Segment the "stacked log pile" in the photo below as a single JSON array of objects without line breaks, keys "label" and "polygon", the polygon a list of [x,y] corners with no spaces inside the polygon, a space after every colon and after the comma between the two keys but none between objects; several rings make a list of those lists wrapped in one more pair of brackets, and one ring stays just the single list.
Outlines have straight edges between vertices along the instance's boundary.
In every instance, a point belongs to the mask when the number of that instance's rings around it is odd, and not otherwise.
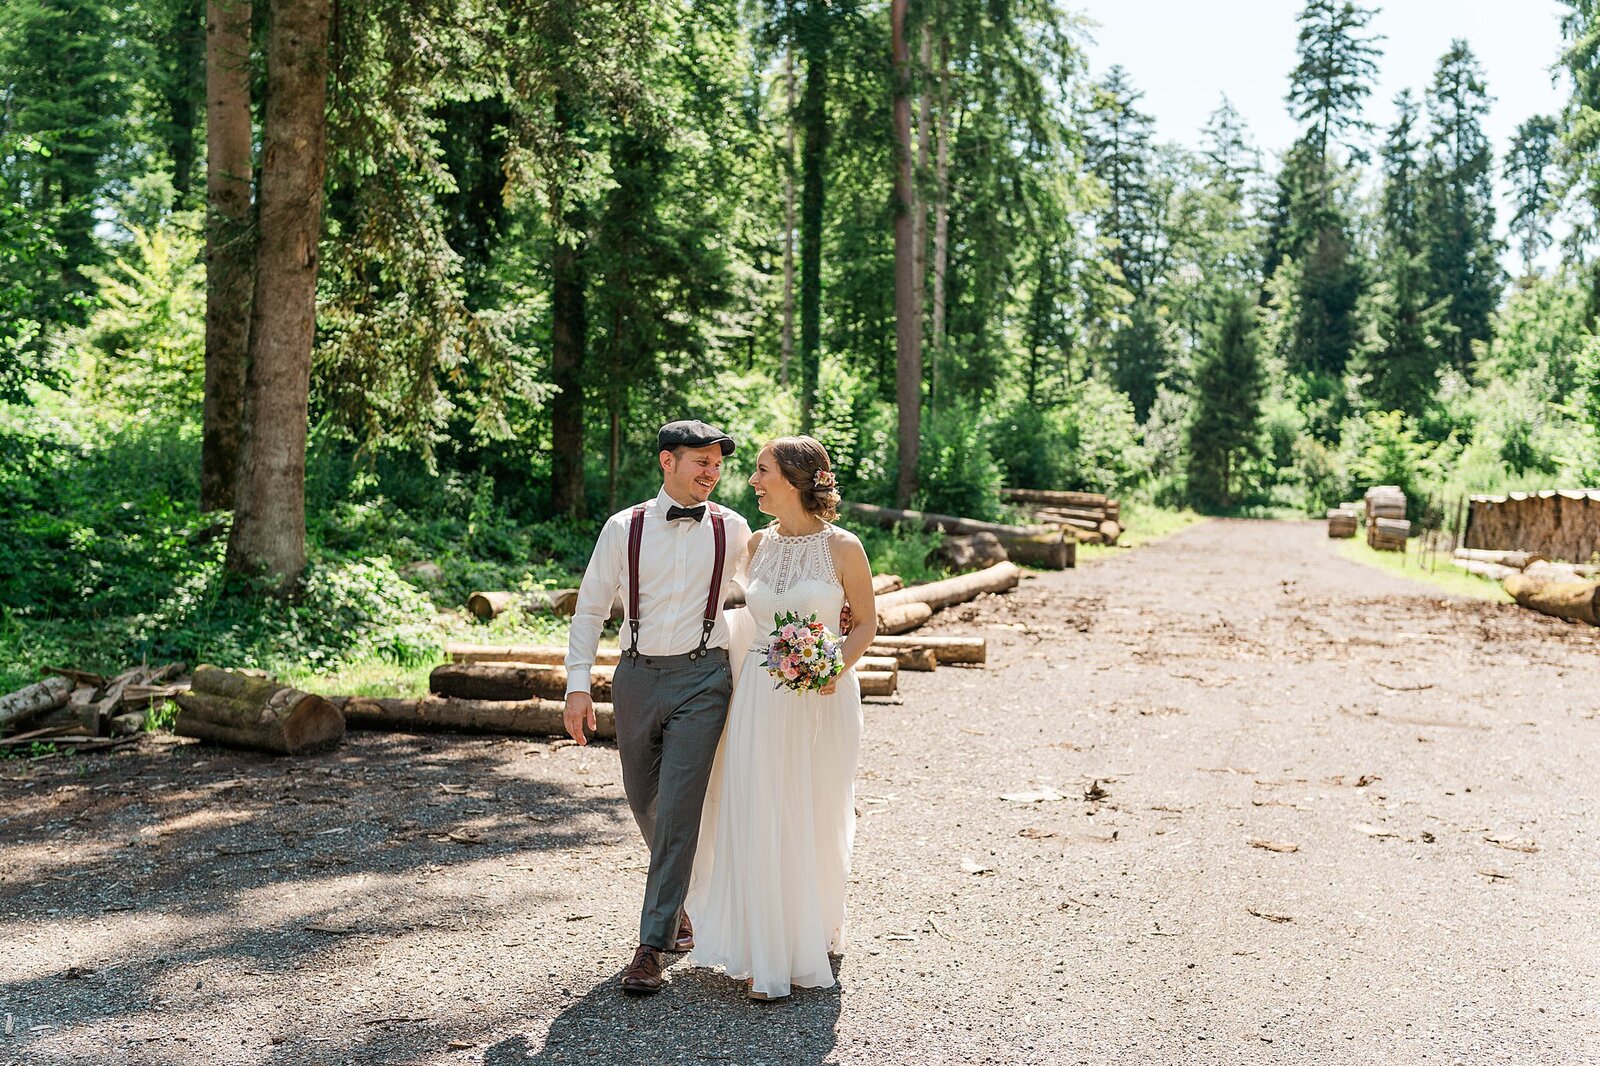
[{"label": "stacked log pile", "polygon": [[1569,489],[1532,492],[1514,492],[1507,495],[1470,497],[1464,543],[1467,547],[1485,549],[1506,546],[1545,554],[1552,559],[1588,560],[1600,554],[1600,489]]},{"label": "stacked log pile", "polygon": [[144,731],[149,710],[189,688],[189,680],[183,677],[184,663],[136,667],[112,677],[66,668],[47,668],[45,679],[0,698],[0,730],[32,726],[0,740],[0,746],[11,747],[39,742],[86,751],[114,747],[133,742]]},{"label": "stacked log pile", "polygon": [[1009,561],[1047,569],[1065,569],[1074,567],[1077,538],[1067,535],[1066,527],[1058,523],[1029,526],[1013,526],[933,513],[887,508],[861,503],[847,502],[841,505],[841,511],[865,523],[887,529],[903,525],[928,532],[939,532],[955,536],[969,536],[982,533],[992,534],[1004,548]]},{"label": "stacked log pile", "polygon": [[1013,504],[1031,509],[1035,518],[1041,522],[1072,527],[1079,542],[1115,545],[1124,528],[1120,521],[1120,502],[1097,493],[1033,489],[1008,489],[1001,489],[1002,497]]},{"label": "stacked log pile", "polygon": [[1338,507],[1327,511],[1328,537],[1338,539],[1349,539],[1356,535],[1359,524],[1359,517],[1356,503],[1343,503]]},{"label": "stacked log pile", "polygon": [[1407,502],[1405,495],[1398,486],[1375,486],[1367,491],[1364,498],[1367,521],[1367,544],[1375,550],[1404,552],[1410,533],[1410,523],[1405,519]]},{"label": "stacked log pile", "polygon": [[196,670],[189,690],[174,697],[181,710],[173,725],[175,733],[222,745],[288,755],[316,754],[334,749],[344,740],[345,722],[338,709],[323,697],[290,688],[257,671],[233,671],[203,665]]}]

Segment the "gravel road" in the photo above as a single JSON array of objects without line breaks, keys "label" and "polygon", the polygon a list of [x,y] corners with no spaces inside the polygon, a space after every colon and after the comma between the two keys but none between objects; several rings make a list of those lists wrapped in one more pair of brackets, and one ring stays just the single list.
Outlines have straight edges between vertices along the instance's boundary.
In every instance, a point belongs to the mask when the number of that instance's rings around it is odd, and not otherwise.
[{"label": "gravel road", "polygon": [[662,995],[634,1002],[614,990],[631,950],[645,857],[624,804],[614,749],[497,738],[357,734],[334,755],[292,762],[217,751],[166,737],[108,756],[0,764],[0,1064],[818,1063],[1600,1063],[1600,671],[1596,633],[1501,605],[1455,599],[1341,558],[1316,524],[1214,521],[1077,571],[1032,576],[1015,592],[944,613],[932,629],[989,635],[990,665],[902,675],[903,702],[870,704],[858,785],[859,831],[851,898],[853,937],[834,989],[758,1006],[722,976],[677,965]]}]

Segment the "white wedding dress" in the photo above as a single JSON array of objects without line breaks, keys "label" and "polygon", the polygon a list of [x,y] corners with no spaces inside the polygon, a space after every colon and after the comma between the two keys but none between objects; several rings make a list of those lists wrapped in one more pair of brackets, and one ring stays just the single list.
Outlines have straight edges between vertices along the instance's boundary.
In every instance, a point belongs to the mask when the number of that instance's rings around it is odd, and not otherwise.
[{"label": "white wedding dress", "polygon": [[774,997],[790,994],[791,986],[826,988],[835,984],[828,954],[845,947],[845,897],[855,825],[853,782],[862,728],[860,689],[853,670],[845,672],[831,697],[778,688],[764,666],[764,652],[776,615],[792,611],[804,618],[813,614],[835,632],[844,598],[828,544],[832,526],[811,536],[780,537],[771,529],[764,531],[748,572],[747,611],[731,611],[735,683],[724,737],[713,768],[686,910],[694,921],[696,944],[690,963],[723,967],[731,977],[751,980],[751,990]]}]

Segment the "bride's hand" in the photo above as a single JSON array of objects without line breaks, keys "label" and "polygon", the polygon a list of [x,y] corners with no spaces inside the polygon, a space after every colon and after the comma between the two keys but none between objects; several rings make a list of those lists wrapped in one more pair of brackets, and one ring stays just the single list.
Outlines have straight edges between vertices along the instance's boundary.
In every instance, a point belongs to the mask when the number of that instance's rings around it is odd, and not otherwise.
[{"label": "bride's hand", "polygon": [[837,677],[818,690],[819,694],[825,696],[830,696],[836,694],[838,682]]}]

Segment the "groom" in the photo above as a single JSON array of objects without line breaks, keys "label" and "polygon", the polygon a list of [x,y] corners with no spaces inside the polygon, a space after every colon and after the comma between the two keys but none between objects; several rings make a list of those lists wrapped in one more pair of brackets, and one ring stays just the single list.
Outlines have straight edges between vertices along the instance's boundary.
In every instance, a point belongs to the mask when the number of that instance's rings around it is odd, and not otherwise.
[{"label": "groom", "polygon": [[663,987],[663,952],[693,949],[693,929],[682,907],[690,879],[709,776],[726,719],[732,686],[728,649],[729,629],[720,607],[750,535],[748,523],[735,512],[707,502],[736,443],[728,435],[700,421],[676,421],[658,431],[658,457],[664,486],[654,499],[611,516],[604,525],[582,581],[569,636],[564,726],[578,744],[587,743],[584,727],[596,728],[590,680],[602,628],[619,589],[626,607],[620,659],[612,684],[618,746],[626,796],[650,854],[637,950],[620,983],[625,993],[651,994]]}]

